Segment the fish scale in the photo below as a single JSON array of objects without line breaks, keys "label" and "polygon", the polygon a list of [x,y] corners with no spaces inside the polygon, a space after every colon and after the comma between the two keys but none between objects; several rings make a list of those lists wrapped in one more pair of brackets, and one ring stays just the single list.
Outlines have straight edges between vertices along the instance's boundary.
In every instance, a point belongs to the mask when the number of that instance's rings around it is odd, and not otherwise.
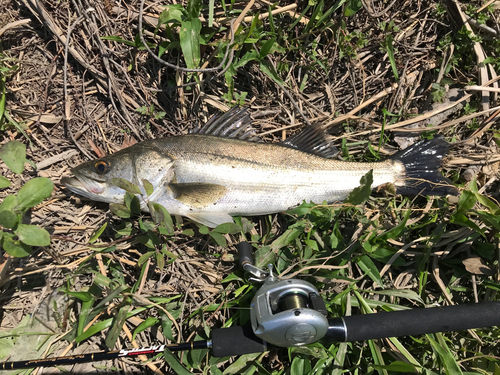
[{"label": "fish scale", "polygon": [[[389,182],[395,182],[399,174],[391,160],[377,163],[358,163],[348,162],[344,163],[273,144],[249,144],[243,141],[206,136],[186,136],[182,138],[175,138],[164,144],[166,152],[174,158],[174,169],[176,178],[179,183],[192,183],[199,182],[224,185],[230,189],[225,198],[210,206],[204,207],[204,211],[227,213],[231,215],[256,215],[284,211],[299,204],[305,200],[317,203],[339,201],[345,198],[355,187],[359,186],[360,177],[372,169],[374,178],[374,186]],[[194,150],[193,145],[204,145]],[[278,191],[280,195],[268,195]],[[188,152],[182,151],[187,149],[193,150]]]}]

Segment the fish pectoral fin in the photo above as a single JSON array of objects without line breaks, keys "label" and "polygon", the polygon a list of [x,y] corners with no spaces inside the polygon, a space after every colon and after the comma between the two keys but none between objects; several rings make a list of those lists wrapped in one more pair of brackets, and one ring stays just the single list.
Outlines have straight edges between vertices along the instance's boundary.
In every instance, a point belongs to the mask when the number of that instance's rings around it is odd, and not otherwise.
[{"label": "fish pectoral fin", "polygon": [[172,191],[176,200],[190,207],[197,208],[203,208],[216,203],[226,194],[228,189],[223,185],[204,183],[170,183],[168,186]]},{"label": "fish pectoral fin", "polygon": [[190,219],[211,228],[213,228],[221,224],[228,223],[232,223],[234,222],[231,216],[227,214],[203,213],[190,213],[185,216]]}]

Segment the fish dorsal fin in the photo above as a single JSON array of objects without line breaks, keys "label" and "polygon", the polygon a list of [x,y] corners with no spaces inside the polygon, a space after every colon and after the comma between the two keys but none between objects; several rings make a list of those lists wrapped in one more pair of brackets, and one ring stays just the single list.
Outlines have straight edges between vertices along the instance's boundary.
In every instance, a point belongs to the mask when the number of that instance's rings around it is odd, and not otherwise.
[{"label": "fish dorsal fin", "polygon": [[256,131],[252,126],[252,120],[248,113],[246,108],[241,109],[237,107],[235,107],[222,115],[218,114],[214,115],[206,124],[199,129],[193,130],[191,134],[195,134],[216,136],[256,142],[261,142],[261,139],[256,135]]},{"label": "fish dorsal fin", "polygon": [[195,208],[203,208],[208,206],[211,204],[215,204],[227,193],[227,188],[224,186],[216,184],[202,183],[171,183],[168,185],[174,194],[174,198],[186,205]]},{"label": "fish dorsal fin", "polygon": [[306,127],[305,129],[281,142],[280,145],[291,148],[294,148],[304,152],[311,153],[326,158],[333,158],[340,152],[333,144],[333,138],[324,127],[318,124]]}]

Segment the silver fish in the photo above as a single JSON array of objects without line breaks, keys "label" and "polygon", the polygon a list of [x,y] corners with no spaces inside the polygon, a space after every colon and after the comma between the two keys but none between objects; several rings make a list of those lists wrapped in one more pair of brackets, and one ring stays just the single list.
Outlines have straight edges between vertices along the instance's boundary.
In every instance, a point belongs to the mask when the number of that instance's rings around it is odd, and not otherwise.
[{"label": "silver fish", "polygon": [[[442,195],[456,192],[451,183],[439,171],[441,160],[448,152],[449,144],[442,138],[419,142],[383,161],[368,163],[347,162],[331,159],[335,152],[327,132],[322,126],[312,126],[281,143],[268,144],[260,142],[251,125],[251,120],[246,110],[233,109],[222,116],[213,118],[200,130],[193,134],[141,142],[108,156],[83,164],[71,170],[75,178],[64,177],[61,181],[71,191],[96,201],[123,203],[125,191],[109,182],[114,178],[120,178],[130,181],[141,189],[141,210],[148,212],[147,200],[161,204],[172,214],[182,215],[210,227],[233,221],[231,216],[251,216],[282,212],[297,206],[304,201],[317,203],[343,201],[353,189],[360,185],[360,178],[373,169],[373,188],[386,183],[393,183],[398,193],[409,194]],[[154,186],[154,193],[146,199],[144,179]]]}]

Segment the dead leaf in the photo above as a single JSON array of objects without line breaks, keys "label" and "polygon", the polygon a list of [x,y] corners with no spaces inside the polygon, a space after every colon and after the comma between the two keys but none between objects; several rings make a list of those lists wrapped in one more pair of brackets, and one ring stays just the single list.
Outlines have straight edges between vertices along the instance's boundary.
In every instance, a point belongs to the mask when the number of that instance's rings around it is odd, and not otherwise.
[{"label": "dead leaf", "polygon": [[103,150],[94,144],[92,140],[88,139],[87,140],[88,142],[97,156],[99,158],[104,157],[106,154]]},{"label": "dead leaf", "polygon": [[230,253],[224,252],[226,253],[223,253],[221,259],[223,260],[221,261],[228,262],[234,262],[234,255]]},{"label": "dead leaf", "polygon": [[124,138],[121,146],[120,149],[123,149],[133,145],[137,143],[137,141],[135,138],[131,137],[126,133],[124,133]]},{"label": "dead leaf", "polygon": [[46,114],[38,115],[34,115],[26,119],[29,121],[35,121],[35,122],[39,120],[42,123],[51,124],[55,124],[59,123],[62,119],[62,116],[58,116],[48,113]]},{"label": "dead leaf", "polygon": [[468,272],[473,274],[490,276],[494,275],[494,271],[485,263],[483,259],[478,256],[472,256],[462,261],[465,267]]},{"label": "dead leaf", "polygon": [[494,163],[483,166],[482,171],[485,175],[490,176],[498,176],[500,173],[500,162],[494,162]]}]

